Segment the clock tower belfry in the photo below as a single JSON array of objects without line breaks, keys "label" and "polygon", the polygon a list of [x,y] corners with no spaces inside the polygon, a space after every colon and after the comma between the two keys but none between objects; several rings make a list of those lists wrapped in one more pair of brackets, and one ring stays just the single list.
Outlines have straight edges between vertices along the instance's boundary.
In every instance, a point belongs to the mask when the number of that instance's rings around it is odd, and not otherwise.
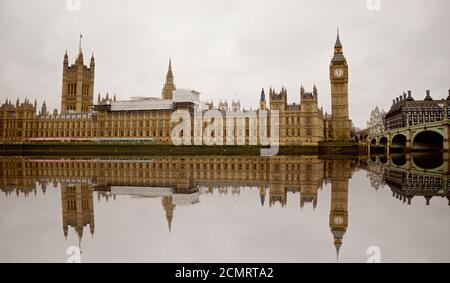
[{"label": "clock tower belfry", "polygon": [[334,55],[330,65],[331,96],[332,112],[331,126],[332,128],[332,141],[350,141],[351,121],[349,118],[348,93],[348,78],[349,78],[347,61],[343,53],[343,48],[340,39],[339,30],[338,30],[336,43],[334,49]]}]

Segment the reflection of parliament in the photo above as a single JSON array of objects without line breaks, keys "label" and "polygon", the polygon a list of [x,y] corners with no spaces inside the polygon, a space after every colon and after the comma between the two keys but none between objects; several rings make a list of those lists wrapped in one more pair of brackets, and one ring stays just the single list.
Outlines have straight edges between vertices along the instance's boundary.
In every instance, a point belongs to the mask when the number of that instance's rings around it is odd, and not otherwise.
[{"label": "reflection of parliament", "polygon": [[[26,99],[22,102],[18,100],[14,103],[8,100],[0,107],[0,141],[8,143],[54,141],[84,141],[151,142],[165,144],[171,143],[171,131],[174,126],[171,122],[171,114],[178,109],[190,111],[191,115],[196,111],[215,109],[221,111],[242,111],[239,100],[233,100],[231,105],[222,100],[217,107],[211,102],[201,103],[197,91],[176,88],[170,62],[161,98],[147,97],[137,97],[127,101],[118,101],[115,94],[98,95],[94,106],[94,92],[95,60],[92,55],[89,66],[85,65],[80,39],[79,54],[74,64],[70,65],[67,52],[64,57],[61,102],[61,110],[50,112],[44,102],[39,112],[37,102],[32,102]],[[268,103],[266,99],[266,92],[262,89],[259,110],[278,110],[280,114],[279,119],[279,137],[280,145],[316,145],[320,142],[341,141],[349,141],[351,125],[348,107],[348,65],[343,53],[343,48],[338,34],[334,49],[334,54],[330,64],[331,97],[332,115],[325,113],[318,103],[318,91],[315,85],[312,92],[306,92],[302,85],[299,93],[300,103],[287,104],[287,90],[283,87],[279,93],[271,87],[268,93]],[[248,136],[250,126],[246,122],[246,131],[235,134]]]},{"label": "reflection of parliament", "polygon": [[98,200],[115,200],[117,196],[129,196],[147,198],[160,198],[170,230],[177,206],[194,205],[199,202],[201,194],[239,194],[244,187],[255,191],[255,201],[260,201],[262,206],[274,207],[287,205],[288,193],[298,194],[298,207],[302,208],[308,204],[315,208],[318,203],[318,194],[324,184],[331,183],[331,199],[329,224],[338,253],[343,242],[343,238],[348,226],[348,184],[354,170],[354,163],[346,160],[322,160],[312,157],[275,157],[271,158],[253,157],[164,157],[153,159],[129,160],[123,159],[84,159],[80,160],[58,159],[29,159],[22,157],[5,157],[0,163],[0,188],[8,195],[13,193],[27,195],[36,192],[39,183],[44,194],[51,183],[55,187],[61,184],[62,215],[64,235],[68,235],[69,227],[73,227],[81,241],[84,228],[89,225],[90,232],[94,234],[94,190],[98,195]]}]

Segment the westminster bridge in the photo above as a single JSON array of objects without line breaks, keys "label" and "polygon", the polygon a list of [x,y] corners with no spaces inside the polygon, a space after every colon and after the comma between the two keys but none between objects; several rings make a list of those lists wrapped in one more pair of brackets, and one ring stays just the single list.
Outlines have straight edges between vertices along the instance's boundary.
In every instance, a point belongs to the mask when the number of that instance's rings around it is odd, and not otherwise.
[{"label": "westminster bridge", "polygon": [[392,152],[399,152],[432,151],[432,152],[439,151],[448,152],[450,148],[450,119],[443,119],[443,120],[431,122],[426,122],[418,124],[408,121],[406,127],[387,130],[373,135],[369,135],[368,142],[369,152],[374,153],[384,152],[388,154]]}]

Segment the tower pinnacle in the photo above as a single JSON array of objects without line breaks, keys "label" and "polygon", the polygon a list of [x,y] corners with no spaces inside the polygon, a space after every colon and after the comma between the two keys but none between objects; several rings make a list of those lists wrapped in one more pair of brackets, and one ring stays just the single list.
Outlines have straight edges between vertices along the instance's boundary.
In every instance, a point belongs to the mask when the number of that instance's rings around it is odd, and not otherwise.
[{"label": "tower pinnacle", "polygon": [[169,60],[169,65],[166,77],[166,81],[163,88],[161,98],[167,100],[171,100],[173,97],[173,91],[177,90],[176,89],[176,87],[174,83],[174,78],[172,68],[172,63],[170,58]]},{"label": "tower pinnacle", "polygon": [[79,54],[83,53],[82,52],[82,37],[83,37],[81,33],[80,32],[79,45]]},{"label": "tower pinnacle", "polygon": [[339,27],[337,30],[337,37],[335,45],[335,48],[342,48],[342,45],[340,40],[340,36]]}]

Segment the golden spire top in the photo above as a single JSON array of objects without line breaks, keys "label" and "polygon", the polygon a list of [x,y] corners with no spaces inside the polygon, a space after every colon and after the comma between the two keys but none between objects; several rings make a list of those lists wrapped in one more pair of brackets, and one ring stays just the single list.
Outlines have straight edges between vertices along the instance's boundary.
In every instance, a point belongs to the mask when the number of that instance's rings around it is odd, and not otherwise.
[{"label": "golden spire top", "polygon": [[169,60],[169,65],[167,75],[166,77],[169,78],[173,78],[172,66],[171,57]]},{"label": "golden spire top", "polygon": [[342,48],[342,45],[340,40],[340,36],[339,27],[337,29],[337,37],[335,45],[335,48]]}]

